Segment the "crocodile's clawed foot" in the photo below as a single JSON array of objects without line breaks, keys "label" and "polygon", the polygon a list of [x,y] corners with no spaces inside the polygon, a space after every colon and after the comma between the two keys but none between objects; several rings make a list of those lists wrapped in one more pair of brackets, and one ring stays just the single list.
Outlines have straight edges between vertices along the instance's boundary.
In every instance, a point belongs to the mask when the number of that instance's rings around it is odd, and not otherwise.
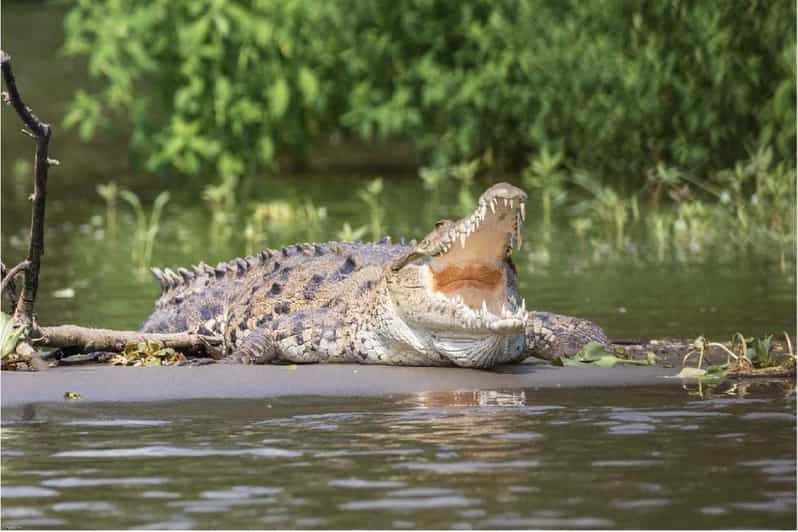
[{"label": "crocodile's clawed foot", "polygon": [[566,358],[573,357],[589,343],[595,342],[607,347],[608,350],[612,350],[612,346],[603,329],[591,321],[564,315],[542,312],[532,312],[527,327],[527,345],[531,348],[528,354],[540,358],[551,360],[562,357]]},{"label": "crocodile's clawed foot", "polygon": [[223,358],[220,362],[231,364],[265,364],[270,362],[275,358],[276,350],[274,343],[269,332],[263,329],[255,329],[241,341],[240,345],[231,353]]}]

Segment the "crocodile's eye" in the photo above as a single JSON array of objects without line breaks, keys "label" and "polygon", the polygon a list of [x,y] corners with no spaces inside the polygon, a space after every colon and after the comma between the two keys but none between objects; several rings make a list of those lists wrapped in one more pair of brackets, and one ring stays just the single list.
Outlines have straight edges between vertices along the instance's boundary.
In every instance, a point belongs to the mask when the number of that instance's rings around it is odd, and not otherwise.
[{"label": "crocodile's eye", "polygon": [[445,219],[437,221],[434,226],[436,230],[443,226],[453,224],[452,220],[446,219]]}]

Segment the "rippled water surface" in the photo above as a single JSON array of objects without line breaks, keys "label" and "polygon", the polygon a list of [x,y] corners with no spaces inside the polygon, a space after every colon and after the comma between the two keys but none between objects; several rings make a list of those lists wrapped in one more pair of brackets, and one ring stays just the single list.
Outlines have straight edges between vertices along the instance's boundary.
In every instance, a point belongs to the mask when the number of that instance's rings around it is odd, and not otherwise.
[{"label": "rippled water surface", "polygon": [[76,403],[39,405],[4,411],[2,437],[2,527],[7,528],[65,527],[70,528],[586,528],[602,527],[663,528],[794,528],[796,521],[796,408],[792,385],[756,385],[722,391],[703,390],[703,398],[677,385],[646,388],[500,391],[422,394],[378,399],[326,398],[91,405]]}]

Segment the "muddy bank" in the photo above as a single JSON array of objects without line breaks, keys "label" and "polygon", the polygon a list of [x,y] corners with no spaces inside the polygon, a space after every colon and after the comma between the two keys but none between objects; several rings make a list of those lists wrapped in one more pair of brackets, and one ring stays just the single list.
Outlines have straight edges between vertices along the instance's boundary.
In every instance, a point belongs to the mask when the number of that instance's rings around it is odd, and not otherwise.
[{"label": "muddy bank", "polygon": [[437,391],[566,387],[621,386],[660,384],[672,382],[662,377],[676,374],[679,369],[658,367],[562,368],[536,362],[500,367],[493,371],[452,368],[399,367],[332,364],[289,366],[252,366],[214,365],[195,367],[156,367],[150,368],[99,366],[66,367],[37,372],[3,372],[0,378],[3,407],[35,402],[64,401],[65,392],[76,392],[86,401],[152,401],[207,398],[251,398],[302,395],[369,396]]}]

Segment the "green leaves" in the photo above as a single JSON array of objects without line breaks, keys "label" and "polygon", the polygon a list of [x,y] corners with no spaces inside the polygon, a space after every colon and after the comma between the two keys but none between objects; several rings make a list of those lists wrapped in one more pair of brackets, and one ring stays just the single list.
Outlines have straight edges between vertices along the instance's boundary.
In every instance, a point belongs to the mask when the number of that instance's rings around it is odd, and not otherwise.
[{"label": "green leaves", "polygon": [[653,353],[649,353],[646,360],[635,360],[621,357],[622,351],[614,352],[608,351],[605,346],[597,342],[589,342],[577,353],[572,358],[562,357],[555,359],[554,364],[567,367],[586,367],[584,366],[609,368],[618,364],[650,366],[656,364],[656,357]]},{"label": "green leaves", "polygon": [[286,80],[282,78],[278,78],[271,86],[268,91],[268,99],[272,117],[279,120],[284,114],[288,108],[291,98],[290,89]]},{"label": "green leaves", "polygon": [[14,353],[19,340],[24,337],[27,331],[27,327],[14,323],[12,317],[0,311],[0,358],[4,358]]},{"label": "green leaves", "polygon": [[[779,1],[765,9],[750,9],[741,17],[737,3],[660,1],[646,3],[471,1],[454,3],[449,10],[427,0],[335,2],[308,0],[281,2],[122,0],[112,2],[76,1],[65,20],[66,54],[86,56],[91,74],[99,80],[98,93],[77,93],[65,123],[87,140],[94,135],[102,117],[118,112],[130,119],[136,146],[155,169],[195,175],[216,164],[226,149],[248,168],[267,167],[285,150],[302,155],[319,140],[341,133],[366,139],[400,138],[412,143],[427,163],[454,163],[492,153],[492,163],[522,168],[546,146],[562,157],[561,166],[588,168],[598,175],[643,183],[645,172],[659,162],[699,171],[728,166],[751,144],[773,144],[777,160],[794,161],[795,134],[795,4]],[[531,161],[531,182],[546,186],[549,204],[555,203],[556,173]],[[179,123],[192,125],[190,140],[175,125]],[[270,148],[259,145],[262,137],[270,138]]]},{"label": "green leaves", "polygon": [[305,105],[311,107],[317,103],[317,99],[319,95],[319,86],[318,81],[313,72],[305,66],[299,68],[299,85]]},{"label": "green leaves", "polygon": [[64,127],[69,128],[77,127],[81,140],[88,141],[92,139],[95,132],[100,123],[101,113],[101,102],[95,97],[88,95],[85,91],[79,90],[76,94],[72,104],[63,121]]}]

